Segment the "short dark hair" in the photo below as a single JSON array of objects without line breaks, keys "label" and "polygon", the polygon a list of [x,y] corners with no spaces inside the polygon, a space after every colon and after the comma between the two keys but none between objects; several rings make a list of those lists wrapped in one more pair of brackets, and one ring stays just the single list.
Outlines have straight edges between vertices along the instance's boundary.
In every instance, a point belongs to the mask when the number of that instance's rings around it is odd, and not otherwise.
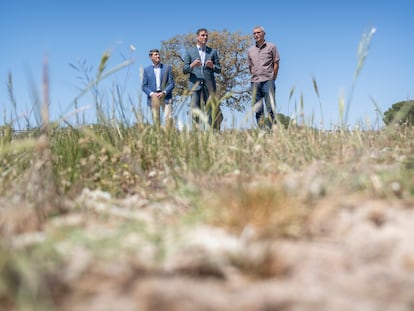
[{"label": "short dark hair", "polygon": [[199,28],[196,32],[197,37],[201,32],[207,32],[209,31],[205,28]]},{"label": "short dark hair", "polygon": [[151,49],[149,52],[149,56],[152,56],[153,53],[160,53],[158,49]]}]

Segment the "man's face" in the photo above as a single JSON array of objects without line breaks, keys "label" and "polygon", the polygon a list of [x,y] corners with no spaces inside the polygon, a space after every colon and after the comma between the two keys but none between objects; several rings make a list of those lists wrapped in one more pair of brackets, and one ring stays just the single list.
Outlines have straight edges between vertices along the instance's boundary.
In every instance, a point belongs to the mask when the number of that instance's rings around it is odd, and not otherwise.
[{"label": "man's face", "polygon": [[157,52],[152,52],[151,57],[152,62],[156,64],[160,63],[160,54]]},{"label": "man's face", "polygon": [[253,35],[256,42],[261,42],[264,38],[264,32],[259,28],[253,30]]},{"label": "man's face", "polygon": [[202,31],[198,34],[197,39],[198,43],[201,45],[205,45],[207,43],[208,39],[208,32],[206,31]]}]

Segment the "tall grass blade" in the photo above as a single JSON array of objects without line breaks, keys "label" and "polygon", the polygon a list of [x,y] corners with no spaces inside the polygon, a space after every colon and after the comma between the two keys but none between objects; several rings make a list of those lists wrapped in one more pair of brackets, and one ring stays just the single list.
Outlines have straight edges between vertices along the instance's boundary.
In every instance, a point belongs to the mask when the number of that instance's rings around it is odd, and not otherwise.
[{"label": "tall grass blade", "polygon": [[322,101],[321,101],[318,87],[317,82],[314,76],[312,77],[312,81],[315,93],[316,93],[320,108],[321,118],[321,125],[325,124],[324,123],[323,113],[322,106]]},{"label": "tall grass blade", "polygon": [[356,84],[357,79],[361,71],[366,58],[368,54],[369,49],[373,36],[376,32],[376,28],[372,27],[369,31],[363,34],[358,47],[357,54],[358,58],[358,62],[357,67],[355,71],[352,84],[350,93],[346,107],[345,113],[344,124],[342,124],[343,127],[347,125],[349,112],[350,107]]}]

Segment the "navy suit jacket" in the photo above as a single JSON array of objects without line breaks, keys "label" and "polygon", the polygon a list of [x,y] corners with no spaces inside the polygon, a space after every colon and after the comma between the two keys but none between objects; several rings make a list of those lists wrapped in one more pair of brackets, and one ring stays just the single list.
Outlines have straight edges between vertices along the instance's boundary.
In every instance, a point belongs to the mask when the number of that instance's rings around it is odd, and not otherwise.
[{"label": "navy suit jacket", "polygon": [[200,81],[203,81],[210,90],[211,87],[213,92],[217,91],[216,90],[215,73],[221,73],[221,68],[218,55],[217,50],[210,47],[206,46],[205,53],[205,62],[209,59],[213,60],[214,65],[213,70],[205,66],[190,68],[190,64],[195,60],[200,57],[199,51],[197,46],[187,49],[184,59],[183,74],[189,74],[188,87],[189,90],[198,90],[202,87],[199,85],[194,88],[194,85]]},{"label": "navy suit jacket", "polygon": [[[170,100],[172,97],[172,90],[174,89],[175,85],[171,66],[160,63],[161,71],[161,91],[165,91],[166,95],[164,100]],[[153,65],[148,65],[150,66],[145,67],[143,76],[142,87],[143,92],[147,95],[147,104],[151,106],[151,101],[150,92],[157,92],[156,85],[156,78]]]}]

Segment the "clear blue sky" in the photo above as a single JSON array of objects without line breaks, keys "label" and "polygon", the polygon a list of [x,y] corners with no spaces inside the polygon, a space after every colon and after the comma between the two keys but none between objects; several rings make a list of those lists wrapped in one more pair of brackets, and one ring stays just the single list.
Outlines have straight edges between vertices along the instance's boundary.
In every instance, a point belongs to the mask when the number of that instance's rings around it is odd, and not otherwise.
[{"label": "clear blue sky", "polygon": [[[186,34],[202,27],[214,30],[251,34],[254,25],[264,25],[266,32],[266,40],[277,45],[281,57],[279,76],[277,82],[277,111],[292,116],[295,104],[299,106],[302,95],[304,106],[305,118],[317,125],[323,120],[325,128],[340,124],[339,102],[341,97],[349,104],[354,75],[358,61],[357,51],[362,35],[375,26],[376,31],[372,39],[367,56],[357,80],[349,108],[348,123],[352,125],[359,123],[375,125],[378,120],[376,105],[383,113],[395,102],[414,98],[414,2],[410,0],[378,1],[351,0],[345,1],[298,0],[280,1],[270,0],[241,2],[237,1],[141,1],[77,0],[65,1],[8,0],[0,2],[0,125],[17,117],[22,124],[23,114],[33,118],[34,94],[41,95],[42,61],[47,55],[50,72],[50,116],[53,121],[74,109],[71,105],[83,84],[69,64],[84,60],[96,70],[103,53],[108,50],[112,51],[108,69],[122,62],[123,57],[130,57],[130,45],[137,47],[131,56],[135,62],[130,68],[120,71],[116,76],[117,82],[121,85],[124,96],[129,97],[134,105],[145,105],[145,100],[139,100],[140,86],[139,68],[149,64],[148,49],[161,46],[161,42],[179,34]],[[17,109],[13,108],[7,92],[7,76],[12,72]],[[89,95],[79,98],[78,106],[88,107],[93,102]],[[317,81],[320,97],[319,101],[313,88],[312,77]],[[238,126],[253,125],[253,120],[241,125],[243,116],[238,115]],[[230,111],[224,110],[228,125],[231,116]],[[289,102],[289,94],[294,86],[295,92]],[[87,114],[94,114],[92,107]]]}]

